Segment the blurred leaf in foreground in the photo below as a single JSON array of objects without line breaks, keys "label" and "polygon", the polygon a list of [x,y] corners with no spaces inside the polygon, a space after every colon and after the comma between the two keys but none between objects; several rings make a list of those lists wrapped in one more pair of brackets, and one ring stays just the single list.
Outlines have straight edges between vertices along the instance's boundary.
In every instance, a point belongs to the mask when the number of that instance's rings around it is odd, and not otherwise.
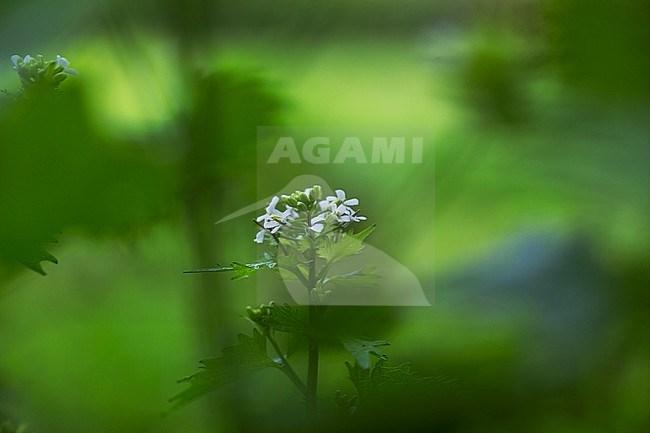
[{"label": "blurred leaf in foreground", "polygon": [[170,410],[174,410],[232,381],[249,375],[268,367],[280,368],[280,365],[268,357],[266,347],[266,338],[254,328],[252,337],[244,334],[238,334],[238,345],[225,348],[221,357],[209,358],[200,361],[202,370],[178,381],[190,383],[190,387],[169,400],[173,405]]},{"label": "blurred leaf in foreground", "polygon": [[17,100],[0,118],[0,199],[2,210],[0,214],[0,262],[6,263],[19,262],[40,273],[44,273],[40,263],[43,259],[56,263],[56,259],[42,248],[44,244],[52,241],[52,236],[74,229],[80,229],[91,235],[126,232],[141,227],[173,209],[170,195],[173,190],[161,164],[134,146],[113,142],[99,133],[88,114],[86,99],[82,90],[74,86],[68,86],[60,93],[42,93]]},{"label": "blurred leaf in foreground", "polygon": [[341,341],[346,350],[354,357],[357,365],[363,369],[370,369],[370,354],[384,360],[386,359],[386,356],[381,349],[382,347],[390,345],[390,343],[383,341],[373,341],[356,338],[343,338]]}]

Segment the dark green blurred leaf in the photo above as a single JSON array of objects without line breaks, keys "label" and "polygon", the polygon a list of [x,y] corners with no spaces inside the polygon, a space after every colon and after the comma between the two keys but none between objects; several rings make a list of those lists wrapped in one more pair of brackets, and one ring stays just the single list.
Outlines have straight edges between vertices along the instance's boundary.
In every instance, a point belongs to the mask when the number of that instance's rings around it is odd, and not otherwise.
[{"label": "dark green blurred leaf", "polygon": [[383,341],[374,341],[357,338],[342,338],[341,342],[345,348],[354,358],[357,365],[364,369],[369,369],[371,364],[370,359],[371,354],[381,359],[386,359],[386,356],[381,349],[382,347],[390,345],[390,343]]},{"label": "dark green blurred leaf", "polygon": [[[194,86],[189,93],[192,99],[189,115],[184,114],[181,121],[186,123],[185,128],[187,132],[184,146],[188,146],[182,172],[188,195],[205,195],[207,191],[216,186],[220,189],[234,178],[243,179],[255,179],[256,167],[257,126],[277,124],[281,103],[278,96],[271,91],[266,80],[252,73],[234,69],[232,70],[220,70],[205,76],[197,76],[193,81]],[[254,182],[244,184],[249,188]]]},{"label": "dark green blurred leaf", "polygon": [[46,261],[56,264],[58,264],[58,259],[46,251],[42,248],[37,249],[24,251],[24,253],[19,250],[15,251],[15,259],[22,264],[28,268],[42,275],[46,275],[46,274],[41,265],[41,262]]},{"label": "dark green blurred leaf", "polygon": [[564,79],[576,86],[603,94],[630,97],[634,99],[647,98],[650,91],[650,62],[647,54],[650,41],[650,27],[648,23],[650,12],[647,1],[632,1],[614,2],[583,0],[552,0],[545,3],[548,33],[549,52]]},{"label": "dark green blurred leaf", "polygon": [[0,214],[0,259],[9,262],[17,261],[40,273],[44,273],[40,263],[44,260],[56,262],[55,258],[43,250],[42,245],[50,241],[52,233],[60,233],[72,228],[84,230],[87,234],[122,233],[143,227],[170,210],[172,187],[160,164],[136,147],[110,141],[96,129],[91,119],[85,94],[79,88],[68,86],[59,93],[36,95],[13,102],[0,117],[0,132],[4,138],[0,141],[0,200],[2,207]]},{"label": "dark green blurred leaf", "polygon": [[28,433],[27,427],[26,426],[22,424],[17,427],[16,427],[10,422],[3,422],[0,426],[0,433]]},{"label": "dark green blurred leaf", "polygon": [[300,335],[309,335],[309,328],[306,309],[299,307],[293,307],[287,304],[281,305],[272,302],[269,305],[268,314],[262,317],[259,321],[260,324],[276,331],[285,332]]},{"label": "dark green blurred leaf", "polygon": [[387,398],[393,398],[397,395],[409,391],[410,388],[423,383],[430,382],[433,378],[423,377],[417,373],[412,371],[410,363],[405,363],[394,367],[390,366],[387,359],[382,358],[377,361],[372,369],[365,368],[357,363],[353,365],[346,362],[350,378],[354,384],[358,394],[359,406],[373,400],[379,400]]},{"label": "dark green blurred leaf", "polygon": [[268,357],[266,347],[266,338],[254,328],[252,337],[244,334],[238,334],[238,345],[225,348],[221,357],[209,358],[200,361],[202,370],[178,381],[190,383],[190,387],[169,400],[173,405],[170,410],[174,410],[232,381],[249,375],[268,367],[280,368],[278,364]]}]

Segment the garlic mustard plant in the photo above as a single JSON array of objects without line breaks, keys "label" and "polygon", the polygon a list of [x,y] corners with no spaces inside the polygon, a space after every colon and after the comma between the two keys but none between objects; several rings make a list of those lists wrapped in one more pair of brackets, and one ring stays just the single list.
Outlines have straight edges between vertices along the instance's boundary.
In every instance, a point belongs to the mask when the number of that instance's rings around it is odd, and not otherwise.
[{"label": "garlic mustard plant", "polygon": [[[195,270],[185,272],[234,272],[233,280],[245,278],[259,270],[266,269],[276,273],[282,278],[300,281],[310,302],[305,306],[280,305],[273,302],[255,308],[247,306],[246,317],[256,325],[252,335],[239,334],[239,345],[224,349],[222,356],[201,360],[201,370],[181,380],[191,385],[171,400],[175,409],[233,380],[266,368],[276,368],[284,373],[304,399],[308,423],[319,420],[318,400],[319,360],[322,343],[336,341],[353,357],[353,363],[346,363],[349,376],[359,395],[350,397],[339,392],[335,400],[342,412],[352,416],[361,402],[368,400],[369,381],[424,381],[405,364],[389,368],[387,357],[382,350],[387,342],[343,334],[328,329],[327,315],[330,298],[348,287],[371,287],[377,277],[372,266],[365,264],[358,270],[339,275],[332,271],[334,263],[346,261],[364,250],[364,239],[375,229],[374,225],[363,228],[359,225],[368,219],[360,214],[358,198],[348,198],[344,190],[336,190],[335,195],[325,196],[320,184],[308,188],[272,198],[262,214],[253,220],[259,229],[253,241],[265,248],[261,260],[246,264],[234,262],[229,266]],[[307,356],[304,375],[299,374],[288,349],[281,347],[276,337],[278,333],[292,334],[305,340]],[[267,343],[276,354],[267,354]]]}]

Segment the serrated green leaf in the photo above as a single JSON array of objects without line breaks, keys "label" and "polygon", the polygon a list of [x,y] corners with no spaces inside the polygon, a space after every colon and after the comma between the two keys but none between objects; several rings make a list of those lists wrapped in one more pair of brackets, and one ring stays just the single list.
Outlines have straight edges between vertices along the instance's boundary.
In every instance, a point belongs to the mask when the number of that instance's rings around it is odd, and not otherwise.
[{"label": "serrated green leaf", "polygon": [[294,269],[297,267],[304,266],[308,261],[300,248],[290,245],[286,245],[284,250],[278,252],[277,259],[278,266],[285,269]]},{"label": "serrated green leaf", "polygon": [[344,347],[354,358],[356,362],[362,369],[370,369],[370,355],[373,355],[381,359],[386,359],[386,356],[380,348],[391,344],[385,341],[374,341],[357,338],[342,338],[340,340]]},{"label": "serrated green leaf", "polygon": [[362,234],[355,235],[351,232],[347,233],[343,233],[337,236],[327,236],[323,238],[320,244],[317,248],[317,255],[327,261],[328,265],[360,253],[364,247],[363,240],[369,233],[369,232],[362,237],[357,237]]},{"label": "serrated green leaf", "polygon": [[359,405],[364,405],[371,401],[395,397],[395,394],[406,391],[411,387],[433,381],[433,378],[420,376],[419,374],[412,371],[411,363],[404,363],[395,367],[390,366],[387,359],[379,359],[375,364],[374,368],[370,369],[365,369],[357,363],[353,365],[346,362],[351,381],[353,382],[358,393]]},{"label": "serrated green leaf", "polygon": [[230,382],[249,375],[268,367],[281,367],[267,355],[266,344],[266,338],[254,328],[252,336],[238,334],[238,344],[224,349],[221,357],[209,358],[200,361],[202,370],[178,381],[190,383],[190,387],[169,400],[173,405],[170,411],[185,405],[206,394],[213,391]]},{"label": "serrated green leaf", "polygon": [[290,333],[300,335],[309,335],[309,327],[306,309],[298,307],[293,307],[287,304],[279,305],[272,302],[269,306],[269,314],[261,318],[259,322],[262,326],[265,326],[277,331]]},{"label": "serrated green leaf", "polygon": [[231,280],[238,280],[247,278],[252,274],[261,269],[274,269],[277,265],[275,260],[264,259],[264,260],[246,264],[242,264],[237,262],[232,262],[230,266],[219,266],[208,268],[204,268],[184,271],[184,273],[201,273],[224,272],[233,272],[235,273]]},{"label": "serrated green leaf", "polygon": [[370,266],[364,266],[364,267],[355,271],[346,274],[336,275],[326,279],[323,285],[332,284],[342,287],[371,288],[376,286],[377,282],[376,280],[380,278],[376,271],[376,267]]},{"label": "serrated green leaf", "polygon": [[17,258],[20,263],[32,270],[42,275],[47,275],[42,267],[41,262],[46,261],[56,264],[58,264],[58,260],[52,255],[43,249],[38,249],[40,250],[32,251],[29,255]]},{"label": "serrated green leaf", "polygon": [[252,274],[256,272],[260,268],[250,267],[244,264],[241,264],[237,262],[233,262],[232,267],[235,274],[230,279],[235,281],[247,278]]},{"label": "serrated green leaf", "polygon": [[362,241],[366,239],[375,229],[377,224],[373,224],[365,229],[358,233],[351,232],[350,235],[351,236],[358,240]]},{"label": "serrated green leaf", "polygon": [[[32,245],[14,249],[13,253],[14,259],[28,268],[42,275],[46,275],[46,274],[42,267],[41,262],[47,261],[58,265],[58,259],[45,250],[44,247]],[[43,242],[52,243],[57,243],[58,241],[49,235]],[[0,248],[0,255],[3,253],[2,248]]]},{"label": "serrated green leaf", "polygon": [[287,245],[283,250],[278,252],[277,258],[278,268],[280,268],[280,274],[283,280],[290,280],[299,279],[304,284],[306,284],[306,280],[305,276],[308,272],[307,267],[308,260],[303,253],[300,246]]}]

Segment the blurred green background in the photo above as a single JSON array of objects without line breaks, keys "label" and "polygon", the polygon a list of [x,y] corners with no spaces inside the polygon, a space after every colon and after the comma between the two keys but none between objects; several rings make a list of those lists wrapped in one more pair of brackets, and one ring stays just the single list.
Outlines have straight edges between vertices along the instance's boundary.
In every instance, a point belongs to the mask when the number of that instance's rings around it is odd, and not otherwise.
[{"label": "blurred green background", "polygon": [[244,218],[214,226],[221,217],[255,201],[266,172],[257,168],[256,126],[372,127],[427,128],[431,131],[422,166],[327,166],[334,186],[360,198],[364,214],[379,227],[368,241],[412,269],[434,305],[429,308],[341,308],[335,314],[369,336],[393,342],[387,351],[394,362],[410,361],[418,372],[450,381],[410,400],[394,401],[345,429],[331,419],[336,389],[353,392],[344,364],[347,354],[332,346],[322,363],[323,424],[333,431],[642,433],[650,426],[649,304],[650,230],[650,1],[539,0],[438,0],[214,1],[30,0],[0,3],[0,88],[16,92],[20,84],[9,59],[14,54],[65,55],[81,75],[66,80],[56,99],[19,101],[0,94],[0,419],[27,424],[34,433],[307,431],[299,396],[277,372],[262,372],[162,418],[168,399],[183,388],[174,381],[194,371],[199,359],[216,355],[251,325],[239,317],[244,306],[256,304],[256,277],[233,284],[226,275],[188,276],[182,270],[255,258],[254,227]]}]

